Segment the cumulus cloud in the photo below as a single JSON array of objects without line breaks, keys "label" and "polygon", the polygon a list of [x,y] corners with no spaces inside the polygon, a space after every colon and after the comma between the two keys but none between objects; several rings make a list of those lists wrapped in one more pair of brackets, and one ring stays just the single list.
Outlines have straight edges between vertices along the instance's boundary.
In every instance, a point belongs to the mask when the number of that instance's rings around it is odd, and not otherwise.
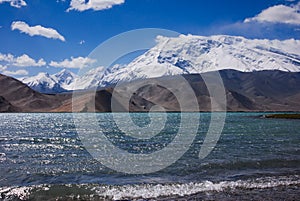
[{"label": "cumulus cloud", "polygon": [[87,67],[92,64],[96,62],[96,60],[86,57],[76,57],[78,58],[71,57],[71,59],[66,59],[60,62],[52,61],[51,61],[49,65],[53,67],[70,68],[82,68]]},{"label": "cumulus cloud", "polygon": [[10,3],[10,6],[18,8],[20,8],[27,5],[25,1],[23,0],[0,0],[0,5],[2,3],[6,3],[4,2]]},{"label": "cumulus cloud", "polygon": [[20,70],[14,71],[5,70],[1,73],[3,74],[11,76],[15,76],[28,75],[29,74],[28,71],[24,70]]},{"label": "cumulus cloud", "polygon": [[14,59],[13,65],[16,66],[22,67],[33,66],[38,66],[38,67],[46,65],[46,62],[42,59],[41,59],[37,61],[36,61],[28,56],[29,55],[24,54],[23,55]]},{"label": "cumulus cloud", "polygon": [[7,69],[7,66],[1,65],[0,63],[0,71],[3,71]]},{"label": "cumulus cloud", "polygon": [[8,62],[12,62],[14,60],[14,56],[11,54],[4,54],[0,53],[0,61]]},{"label": "cumulus cloud", "polygon": [[14,21],[13,23],[12,21],[11,28],[13,30],[18,30],[22,33],[25,33],[31,36],[36,36],[34,35],[42,36],[48,38],[54,39],[58,39],[62,41],[65,41],[65,38],[55,30],[56,29],[42,27],[41,25],[31,26],[30,27],[27,23],[20,21]]},{"label": "cumulus cloud", "polygon": [[260,13],[254,17],[245,19],[243,23],[256,22],[262,22],[279,23],[295,25],[300,25],[300,1],[298,4],[290,6],[282,5],[276,5],[268,8],[264,10]]},{"label": "cumulus cloud", "polygon": [[90,1],[82,0],[71,0],[70,5],[70,7],[66,10],[68,11],[72,10],[83,11],[91,9],[98,11],[99,10],[109,9],[113,7],[111,6],[123,4],[126,1],[124,0],[88,0]]},{"label": "cumulus cloud", "polygon": [[5,64],[10,66],[25,67],[38,67],[46,65],[46,62],[42,59],[38,59],[40,60],[36,61],[32,58],[25,54],[22,55],[18,57],[13,56],[15,55],[9,54],[4,54],[0,53],[0,61],[7,63]]}]

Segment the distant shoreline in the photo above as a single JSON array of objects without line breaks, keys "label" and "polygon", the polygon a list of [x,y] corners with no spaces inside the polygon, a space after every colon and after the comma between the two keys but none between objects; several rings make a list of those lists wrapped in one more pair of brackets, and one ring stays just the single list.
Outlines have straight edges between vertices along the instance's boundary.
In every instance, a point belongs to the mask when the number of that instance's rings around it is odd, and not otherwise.
[{"label": "distant shoreline", "polygon": [[226,113],[270,113],[272,114],[263,115],[264,118],[285,118],[300,119],[300,113],[297,112],[299,111],[150,111],[152,112],[144,111],[139,111],[119,112],[117,111],[113,112],[109,111],[105,112],[83,112],[61,111],[57,112],[55,111],[53,112],[49,111],[41,112],[43,111],[38,111],[36,112],[0,112],[0,114],[16,114],[21,113],[19,114],[26,113],[24,114],[29,113],[42,113],[40,114],[47,113],[53,114],[58,113],[73,113],[78,114],[91,113],[100,113],[98,114],[105,113]]},{"label": "distant shoreline", "polygon": [[272,114],[266,115],[263,117],[267,118],[271,118],[282,119],[300,119],[300,113],[296,113],[298,114]]}]

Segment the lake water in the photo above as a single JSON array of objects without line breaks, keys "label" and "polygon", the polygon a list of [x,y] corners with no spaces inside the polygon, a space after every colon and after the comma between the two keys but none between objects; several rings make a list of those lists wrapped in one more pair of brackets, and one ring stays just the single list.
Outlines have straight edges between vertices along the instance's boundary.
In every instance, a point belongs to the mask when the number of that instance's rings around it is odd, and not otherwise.
[{"label": "lake water", "polygon": [[[221,200],[300,200],[300,120],[270,119],[258,118],[262,113],[227,113],[225,126],[221,136],[213,150],[205,159],[199,159],[198,155],[207,131],[210,120],[210,113],[200,113],[200,126],[196,136],[188,151],[176,162],[168,167],[157,172],[146,174],[127,174],[118,172],[108,168],[93,158],[81,141],[77,133],[72,114],[0,114],[0,199],[7,200],[121,200]],[[160,150],[173,141],[180,121],[180,113],[168,113],[166,127],[156,136],[151,139],[136,139],[126,135],[110,124],[112,120],[110,114],[96,114],[98,122],[106,135],[115,146],[134,154],[142,153],[147,154]],[[144,126],[150,123],[147,113],[134,113],[130,115],[136,124]],[[185,113],[189,116],[191,124],[197,124],[197,113]],[[93,114],[80,114],[82,119],[88,120]],[[93,122],[83,121],[86,126],[94,127]],[[106,160],[112,160],[109,156]]]}]

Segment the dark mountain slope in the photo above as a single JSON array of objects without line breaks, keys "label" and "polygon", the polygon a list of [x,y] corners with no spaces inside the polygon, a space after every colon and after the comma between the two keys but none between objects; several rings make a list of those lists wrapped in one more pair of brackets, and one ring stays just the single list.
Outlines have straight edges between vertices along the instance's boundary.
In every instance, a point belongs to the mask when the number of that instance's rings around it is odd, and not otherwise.
[{"label": "dark mountain slope", "polygon": [[5,99],[4,97],[0,96],[0,112],[17,112],[21,111],[20,109],[14,106]]},{"label": "dark mountain slope", "polygon": [[19,81],[13,78],[6,76],[0,74],[0,95],[3,99],[3,104],[8,104],[12,106],[12,108],[19,108],[18,111],[25,112],[45,112],[50,111],[55,108],[62,104],[64,100],[68,99],[71,95],[52,95],[42,94],[35,91],[31,89],[26,85]]},{"label": "dark mountain slope", "polygon": [[[226,92],[227,106],[227,111],[300,111],[300,73],[277,71],[265,71],[249,72],[249,73],[232,70],[221,70],[220,74],[223,80]],[[153,84],[142,87],[134,93],[131,100],[131,104],[134,103],[133,111],[148,110],[154,105],[158,105],[162,106],[169,111],[180,111],[179,105],[174,95],[170,91],[163,87],[158,85]],[[193,89],[198,100],[200,111],[211,111],[210,96],[203,80],[199,74],[195,74],[191,75],[183,75]],[[182,83],[174,81],[173,90],[178,90],[184,93],[185,89]],[[158,78],[158,80],[166,80],[170,79],[175,80],[177,76]],[[133,83],[129,83],[128,87]]]},{"label": "dark mountain slope", "polygon": [[[112,96],[117,104],[116,111],[123,112],[128,110],[134,112],[146,112],[151,110],[155,105],[163,107],[167,111],[182,111],[178,101],[173,92],[179,92],[185,97],[186,105],[192,105],[193,96],[188,91],[179,76],[172,76],[148,79],[146,84],[141,84],[142,80],[122,84],[120,88],[108,88],[99,90],[95,92],[89,91],[76,92],[76,97],[71,93],[52,95],[38,93],[17,80],[0,74],[0,112],[72,112],[72,104],[75,112],[111,112],[111,102]],[[220,74],[224,82],[228,111],[300,111],[300,73],[285,72],[279,71],[261,71],[245,73],[233,70],[221,70]],[[211,98],[205,83],[200,74],[194,74],[190,75],[183,75],[189,86],[194,92],[197,99],[200,111],[211,111],[211,101],[217,101]],[[213,81],[214,87],[219,87]],[[136,90],[130,90],[137,86]],[[169,88],[164,87],[166,83]],[[124,101],[124,96],[128,99]],[[185,111],[190,111],[188,107]]]},{"label": "dark mountain slope", "polygon": [[237,71],[231,70],[224,70],[219,72],[223,79],[224,84],[227,89],[243,95],[254,101],[260,110],[293,111],[293,110],[300,111],[300,73],[298,72],[267,71],[263,71],[249,72],[245,73]]}]

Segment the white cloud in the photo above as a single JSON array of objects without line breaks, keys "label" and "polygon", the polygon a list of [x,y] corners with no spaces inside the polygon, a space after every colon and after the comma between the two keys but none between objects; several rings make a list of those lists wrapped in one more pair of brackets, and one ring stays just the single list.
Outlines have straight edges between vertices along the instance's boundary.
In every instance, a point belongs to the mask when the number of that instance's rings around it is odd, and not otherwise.
[{"label": "white cloud", "polygon": [[21,55],[23,56],[15,57],[14,55],[10,54],[1,54],[0,52],[0,61],[5,62],[6,62],[7,65],[21,67],[38,67],[46,65],[46,62],[42,59],[38,59],[40,60],[36,61],[32,58],[25,54]]},{"label": "white cloud", "polygon": [[290,6],[282,5],[276,5],[268,8],[264,10],[260,13],[254,17],[245,19],[244,21],[245,23],[254,22],[263,22],[280,23],[296,25],[300,25],[300,1],[298,4]]},{"label": "white cloud", "polygon": [[38,59],[40,60],[36,61],[30,57],[28,55],[24,54],[18,57],[13,56],[15,55],[9,54],[4,54],[0,53],[0,63],[1,61],[0,68],[0,72],[3,74],[10,76],[20,76],[27,75],[30,73],[26,70],[22,69],[14,71],[15,70],[11,70],[8,68],[15,67],[36,67],[45,66],[46,64],[46,62],[42,59]]},{"label": "white cloud", "polygon": [[29,74],[28,71],[24,70],[11,71],[5,70],[1,73],[3,74],[11,76],[15,76],[28,75]]},{"label": "white cloud", "polygon": [[0,53],[0,61],[8,62],[12,62],[14,60],[14,56],[11,54],[4,54]]},{"label": "white cloud", "polygon": [[0,64],[0,71],[3,71],[7,69],[7,66],[4,66]]},{"label": "white cloud", "polygon": [[75,58],[71,57],[71,59],[66,59],[60,62],[51,61],[49,65],[53,67],[70,68],[82,68],[87,67],[91,64],[95,63],[96,61],[96,60],[86,57],[79,57]]},{"label": "white cloud", "polygon": [[38,67],[46,65],[46,62],[42,59],[41,59],[37,61],[36,61],[28,56],[29,55],[23,54],[22,56],[15,58],[13,63],[12,65],[21,67],[34,66],[40,66]]},{"label": "white cloud", "polygon": [[23,0],[0,0],[0,4],[3,3],[7,2],[10,3],[10,6],[18,8],[22,8],[20,7],[25,6],[27,5],[25,1]]},{"label": "white cloud", "polygon": [[87,3],[86,0],[71,0],[70,5],[70,7],[66,10],[68,11],[72,10],[83,11],[91,9],[98,11],[99,10],[109,9],[113,7],[111,6],[123,4],[126,1],[124,0],[89,0]]},{"label": "white cloud", "polygon": [[31,36],[36,36],[34,35],[42,36],[47,38],[58,39],[62,41],[65,41],[65,38],[55,30],[56,29],[42,27],[41,25],[31,26],[30,27],[27,23],[20,21],[16,21],[11,24],[11,29],[14,30],[20,30],[21,33],[25,33]]}]

